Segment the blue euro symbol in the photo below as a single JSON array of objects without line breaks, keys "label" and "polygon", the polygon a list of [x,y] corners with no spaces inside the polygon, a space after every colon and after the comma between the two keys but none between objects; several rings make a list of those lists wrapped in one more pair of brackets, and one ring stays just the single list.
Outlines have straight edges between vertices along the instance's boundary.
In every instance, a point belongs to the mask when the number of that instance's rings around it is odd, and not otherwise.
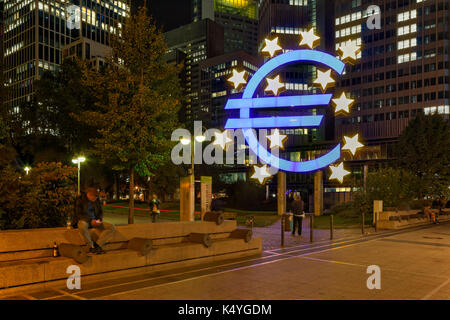
[{"label": "blue euro symbol", "polygon": [[287,64],[297,62],[310,62],[324,65],[332,69],[340,75],[344,72],[345,64],[335,57],[329,54],[319,51],[302,49],[288,52],[280,55],[266,62],[253,76],[248,83],[241,99],[229,99],[224,109],[240,109],[240,118],[232,118],[228,119],[224,129],[242,129],[246,140],[251,150],[263,161],[271,166],[284,171],[293,172],[308,172],[315,171],[328,166],[339,159],[341,147],[339,144],[328,153],[316,159],[308,161],[295,162],[279,158],[266,150],[258,141],[252,129],[263,128],[306,127],[316,127],[320,125],[323,119],[323,115],[307,116],[276,117],[250,118],[250,109],[263,108],[304,107],[322,105],[328,105],[332,99],[332,94],[326,94],[253,98],[255,92],[260,83],[275,69]]}]

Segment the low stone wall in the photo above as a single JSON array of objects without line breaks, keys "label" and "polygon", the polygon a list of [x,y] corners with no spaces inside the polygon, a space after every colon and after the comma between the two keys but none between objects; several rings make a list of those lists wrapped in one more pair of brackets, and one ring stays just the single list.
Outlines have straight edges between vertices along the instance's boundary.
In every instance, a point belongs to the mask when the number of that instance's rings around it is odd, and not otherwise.
[{"label": "low stone wall", "polygon": [[[221,225],[211,222],[167,222],[118,226],[116,233],[106,248],[108,252],[102,255],[92,255],[87,262],[79,265],[83,279],[104,274],[111,274],[130,271],[135,272],[151,272],[211,262],[260,254],[262,250],[262,241],[259,237],[246,242],[242,239],[236,239],[230,238],[230,233],[236,229],[236,221],[224,221]],[[44,287],[55,281],[61,281],[68,278],[66,271],[68,266],[77,264],[73,259],[62,257],[52,257],[53,242],[60,243],[84,244],[77,229],[53,228],[48,229],[18,230],[0,231],[0,294],[30,287]],[[153,240],[153,248],[148,255],[143,256],[134,251],[127,249],[128,240],[135,237],[149,238]],[[201,244],[189,242],[187,238],[190,233],[207,233],[211,235],[212,245],[208,248]]]},{"label": "low stone wall", "polygon": [[[378,229],[399,229],[413,226],[429,224],[430,222],[426,217],[421,210],[409,210],[405,211],[384,211],[379,214],[379,219],[377,225]],[[443,214],[439,215],[439,221],[446,221],[450,220],[450,211],[445,209]]]}]

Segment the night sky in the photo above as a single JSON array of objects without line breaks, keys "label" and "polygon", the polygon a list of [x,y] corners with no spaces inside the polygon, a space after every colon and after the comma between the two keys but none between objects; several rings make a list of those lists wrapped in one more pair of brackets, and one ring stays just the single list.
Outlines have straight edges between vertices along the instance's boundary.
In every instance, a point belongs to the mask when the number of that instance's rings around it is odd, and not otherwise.
[{"label": "night sky", "polygon": [[[148,0],[150,14],[152,15],[156,22],[157,26],[162,28],[164,32],[171,30],[191,22],[191,0]],[[138,6],[143,4],[145,0],[133,0]]]}]

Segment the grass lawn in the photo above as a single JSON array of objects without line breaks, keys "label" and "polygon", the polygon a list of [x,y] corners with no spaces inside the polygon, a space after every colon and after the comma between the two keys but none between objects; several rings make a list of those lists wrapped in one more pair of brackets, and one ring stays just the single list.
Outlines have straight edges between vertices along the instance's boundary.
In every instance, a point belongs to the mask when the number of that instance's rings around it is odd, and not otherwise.
[{"label": "grass lawn", "polygon": [[[269,226],[278,221],[279,218],[276,211],[256,211],[242,210],[231,208],[225,208],[225,212],[233,212],[238,214],[236,218],[238,225],[245,226],[246,224],[247,216],[254,216],[254,227],[264,227]],[[334,229],[360,227],[362,218],[358,217],[335,214],[334,217]],[[119,207],[104,206],[104,212],[117,214],[128,215],[128,202],[125,201],[108,203],[108,205],[117,206],[121,206]],[[314,217],[314,228],[321,229],[329,229],[330,223],[330,215],[322,215],[324,216]],[[138,209],[148,209],[147,203],[135,202],[135,216],[150,217],[150,213],[148,210],[144,211]],[[160,215],[160,220],[171,221],[179,221],[179,212],[168,212],[162,211]],[[161,210],[179,211],[179,202],[167,202],[161,204]],[[366,216],[366,225],[368,226],[371,222],[372,217]],[[200,213],[200,205],[196,205],[195,211]],[[195,219],[200,221],[200,215],[196,214]]]},{"label": "grass lawn", "polygon": [[[268,226],[276,222],[278,218],[276,211],[270,211],[266,212],[231,209],[226,208],[225,212],[234,212],[238,214],[236,218],[238,225],[245,225],[246,217],[250,215],[254,216],[254,227],[263,227]],[[163,210],[170,210],[179,211],[179,202],[168,202],[161,204],[161,208],[160,219],[170,221],[179,221],[179,212],[166,212]],[[128,215],[128,202],[122,201],[120,202],[112,202],[103,207],[105,214],[110,213]],[[135,216],[149,217],[150,213],[148,210],[144,211],[138,209],[148,209],[148,205],[145,203],[135,202]],[[200,205],[196,205],[195,211],[200,213]],[[200,215],[196,214],[195,219],[200,221]]]}]

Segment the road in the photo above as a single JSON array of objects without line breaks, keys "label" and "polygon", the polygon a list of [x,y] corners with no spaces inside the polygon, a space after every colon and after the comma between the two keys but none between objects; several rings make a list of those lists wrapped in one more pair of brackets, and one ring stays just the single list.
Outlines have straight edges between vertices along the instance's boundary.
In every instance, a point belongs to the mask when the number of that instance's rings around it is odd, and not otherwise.
[{"label": "road", "polygon": [[[395,299],[450,299],[450,222],[436,226],[419,227],[407,230],[385,232],[373,235],[354,237],[332,241],[320,241],[311,245],[306,243],[288,248],[265,250],[262,256],[207,265],[157,274],[143,274],[111,280],[92,283],[82,283],[82,290],[53,289],[12,297],[11,299],[141,299],[191,299],[196,300],[219,299]],[[381,289],[368,289],[366,284],[369,276],[366,269],[372,265],[379,266]]]}]

